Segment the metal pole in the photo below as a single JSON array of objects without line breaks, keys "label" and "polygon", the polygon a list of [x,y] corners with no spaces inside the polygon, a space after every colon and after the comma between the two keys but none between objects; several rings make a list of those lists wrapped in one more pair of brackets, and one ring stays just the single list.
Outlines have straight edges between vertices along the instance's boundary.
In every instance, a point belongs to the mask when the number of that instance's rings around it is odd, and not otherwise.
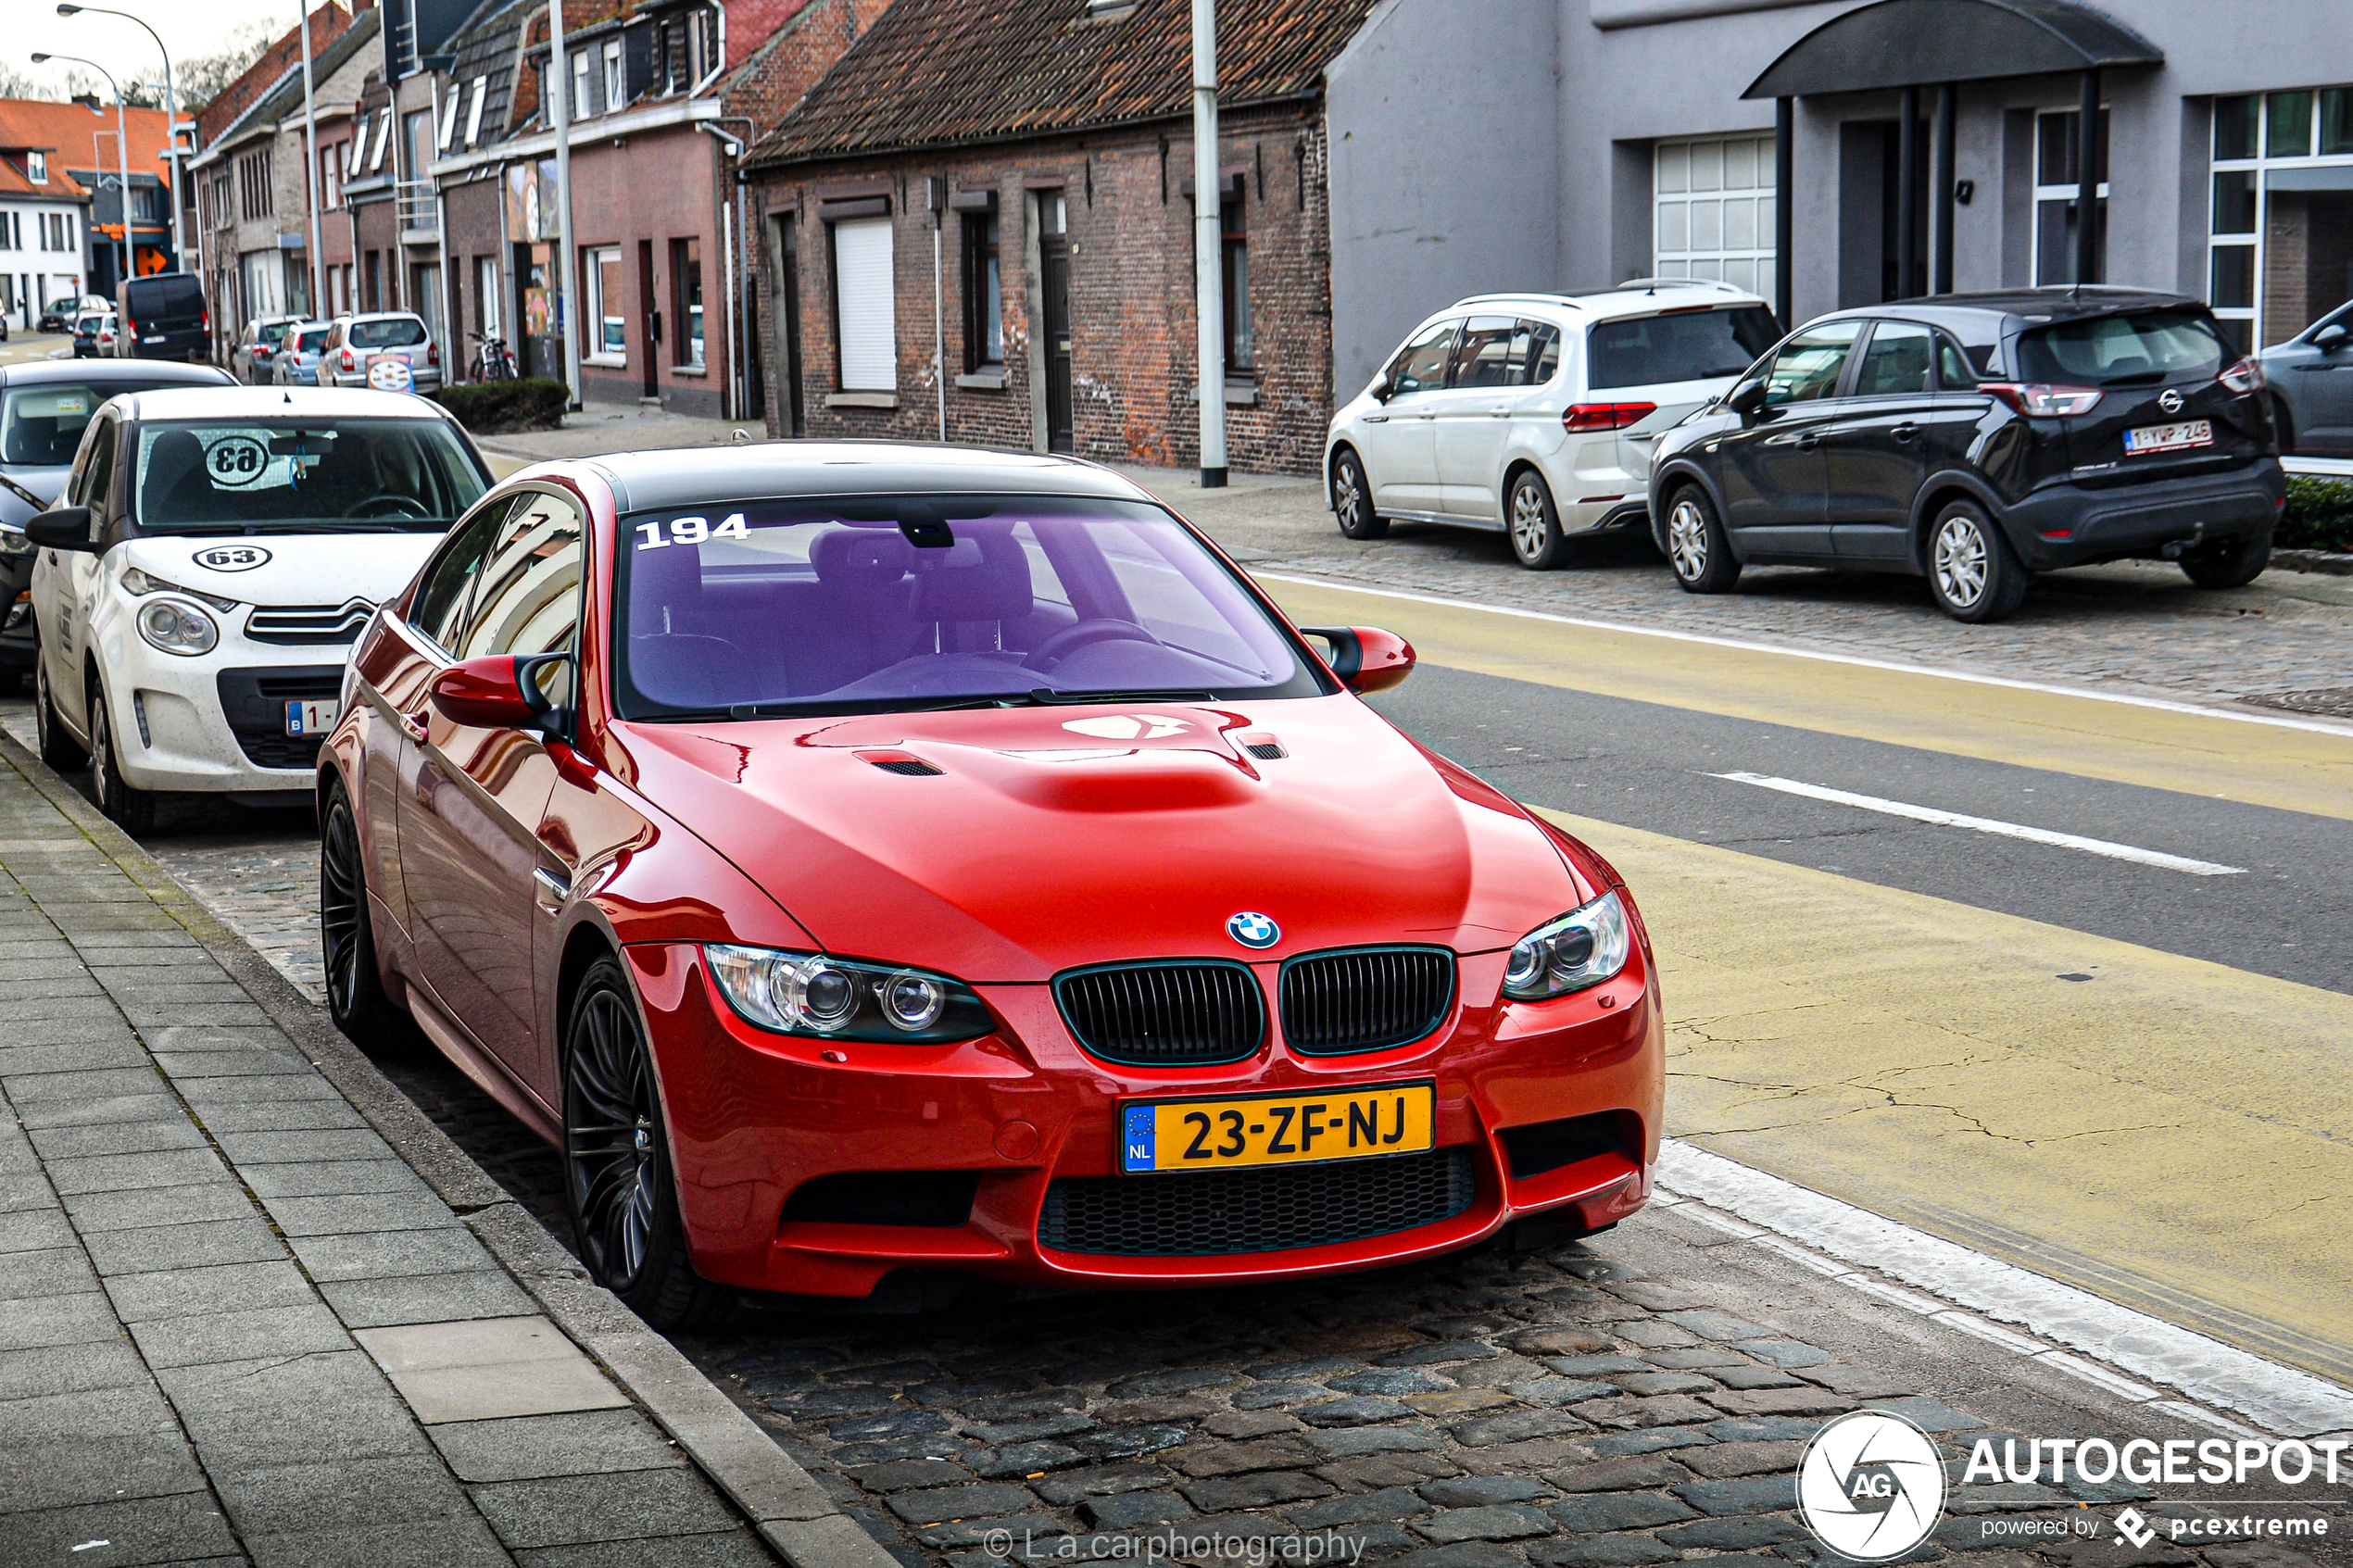
[{"label": "metal pole", "polygon": [[[42,53],[31,56],[35,64],[53,59],[87,65],[107,80],[117,99],[119,165],[120,171],[119,211],[120,232],[118,242],[119,257],[118,290],[130,275],[128,194],[129,191],[127,126],[120,85],[104,67],[87,57]],[[103,169],[102,155],[96,155],[95,159],[101,173]],[[94,155],[97,141],[94,136]]]},{"label": "metal pole", "polygon": [[[937,407],[937,438],[943,445],[948,441],[945,392],[944,326],[942,281],[943,260],[942,255],[946,180],[944,176],[933,176],[926,188],[929,204],[932,209],[934,282],[935,349],[934,362]],[[972,320],[972,312],[967,308],[966,320]]]},{"label": "metal pole", "polygon": [[1227,478],[1225,418],[1225,334],[1214,0],[1192,0],[1196,257],[1200,418],[1200,483],[1204,489],[1225,487]]},{"label": "metal pole", "polygon": [[1957,96],[1955,85],[1948,82],[1937,88],[1932,132],[1931,180],[1931,268],[1929,292],[1934,295],[1949,294],[1954,289],[1956,147]]},{"label": "metal pole", "polygon": [[308,0],[297,0],[303,81],[310,285],[310,309],[306,313],[315,318],[324,298],[323,254],[321,229],[318,157],[311,52],[309,44]]},{"label": "metal pole", "polygon": [[1782,332],[1794,328],[1793,299],[1793,186],[1794,99],[1783,95],[1776,100],[1775,207],[1776,307]]},{"label": "metal pole", "polygon": [[1897,202],[1897,258],[1895,296],[1907,298],[1920,293],[1917,281],[1919,246],[1915,217],[1919,195],[1918,163],[1919,92],[1917,86],[1906,86],[1899,93],[1899,115]]},{"label": "metal pole", "polygon": [[2099,174],[2098,109],[2100,94],[2100,72],[2095,68],[2082,72],[2077,144],[2079,169],[2078,218],[2072,282],[2079,285],[2098,282],[2095,245]]},{"label": "metal pole", "polygon": [[549,0],[551,46],[547,82],[551,101],[558,184],[559,307],[565,373],[571,408],[577,409],[584,406],[578,334],[582,325],[576,307],[575,260],[573,252],[573,207],[570,165],[570,109],[571,78],[561,0]]},{"label": "metal pole", "polygon": [[171,192],[175,265],[184,272],[187,245],[181,227],[182,211],[182,176],[177,133],[179,124],[173,70],[170,52],[153,27],[132,13],[109,7],[61,3],[56,7],[60,18],[84,13],[111,16],[132,21],[147,32],[156,44],[164,63],[169,165]]}]

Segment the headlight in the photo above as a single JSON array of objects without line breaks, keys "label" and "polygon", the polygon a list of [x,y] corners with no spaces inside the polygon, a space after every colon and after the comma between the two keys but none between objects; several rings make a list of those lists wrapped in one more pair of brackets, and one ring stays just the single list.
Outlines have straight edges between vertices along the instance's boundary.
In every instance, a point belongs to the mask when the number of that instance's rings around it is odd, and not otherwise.
[{"label": "headlight", "polygon": [[34,548],[24,533],[17,529],[0,527],[0,559],[18,559],[33,553]]},{"label": "headlight", "polygon": [[194,603],[169,597],[157,597],[140,606],[134,619],[142,639],[167,654],[192,657],[209,652],[219,642],[219,629],[211,616]]},{"label": "headlight", "polygon": [[179,594],[195,598],[224,613],[235,608],[239,601],[222,596],[198,592],[154,576],[135,567],[126,567],[119,580],[126,592],[137,598],[158,593]]},{"label": "headlight", "polygon": [[1629,954],[1631,932],[1619,895],[1614,891],[1531,932],[1516,944],[1509,956],[1502,991],[1506,998],[1525,1000],[1544,999],[1588,988],[1614,977],[1622,970]]},{"label": "headlight", "polygon": [[967,986],[945,977],[912,969],[854,962],[828,956],[708,943],[703,949],[719,987],[739,1015],[758,1027],[793,1035],[885,1042],[941,1043],[975,1038],[996,1028],[985,1005]]}]

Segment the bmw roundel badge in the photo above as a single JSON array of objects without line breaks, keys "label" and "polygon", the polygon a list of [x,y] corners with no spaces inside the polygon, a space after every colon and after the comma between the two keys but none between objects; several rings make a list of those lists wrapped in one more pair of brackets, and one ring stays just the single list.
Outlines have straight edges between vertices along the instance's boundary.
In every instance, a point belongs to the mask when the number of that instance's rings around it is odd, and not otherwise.
[{"label": "bmw roundel badge", "polygon": [[1280,940],[1281,931],[1277,922],[1267,915],[1254,911],[1241,911],[1231,916],[1226,924],[1228,934],[1239,944],[1252,949],[1264,949],[1271,947]]}]

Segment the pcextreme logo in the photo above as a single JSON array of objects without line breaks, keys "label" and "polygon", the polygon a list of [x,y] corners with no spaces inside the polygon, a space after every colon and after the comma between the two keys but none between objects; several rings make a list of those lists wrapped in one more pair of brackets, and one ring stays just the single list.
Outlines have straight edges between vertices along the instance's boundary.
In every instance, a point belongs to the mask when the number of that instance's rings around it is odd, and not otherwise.
[{"label": "pcextreme logo", "polygon": [[1834,1419],[1815,1434],[1801,1461],[1796,1485],[1799,1513],[1817,1538],[1832,1551],[1856,1562],[1880,1562],[1897,1557],[1925,1539],[1940,1520],[1945,1499],[1945,1476],[1933,1443],[1922,1429],[1898,1414],[1866,1409]]}]

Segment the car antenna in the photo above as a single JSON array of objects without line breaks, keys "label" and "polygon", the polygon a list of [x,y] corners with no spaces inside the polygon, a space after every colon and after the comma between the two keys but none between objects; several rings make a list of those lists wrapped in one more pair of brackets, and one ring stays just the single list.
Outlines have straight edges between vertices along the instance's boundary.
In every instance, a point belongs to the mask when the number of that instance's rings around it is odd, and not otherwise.
[{"label": "car antenna", "polygon": [[291,405],[291,392],[289,388],[288,390],[283,391],[283,402],[287,405]]}]

